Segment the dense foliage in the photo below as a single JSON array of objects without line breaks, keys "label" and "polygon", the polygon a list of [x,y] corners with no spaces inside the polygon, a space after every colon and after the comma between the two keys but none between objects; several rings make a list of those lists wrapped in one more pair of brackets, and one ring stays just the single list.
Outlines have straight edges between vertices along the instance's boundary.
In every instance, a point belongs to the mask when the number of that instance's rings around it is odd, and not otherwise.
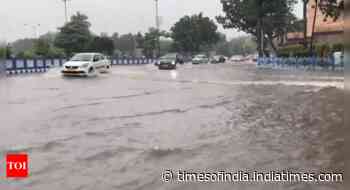
[{"label": "dense foliage", "polygon": [[12,52],[12,48],[8,45],[4,46],[6,47],[0,47],[0,58],[11,58]]},{"label": "dense foliage", "polygon": [[90,30],[90,24],[88,21],[88,17],[85,15],[81,14],[78,12],[77,14],[72,16],[70,22],[66,23],[63,27],[59,28],[59,32],[55,40],[55,46],[64,49],[65,53],[68,55],[70,55],[75,52],[79,52],[83,51],[87,49],[89,44],[92,37]]},{"label": "dense foliage", "polygon": [[255,40],[250,36],[244,36],[240,37],[234,38],[228,41],[226,39],[222,40],[218,43],[214,49],[215,50],[217,54],[228,56],[237,55],[244,55],[255,54],[256,52],[257,46]]},{"label": "dense foliage", "polygon": [[319,4],[321,11],[327,16],[325,17],[330,17],[334,19],[335,20],[337,20],[341,15],[344,10],[345,2],[344,0],[319,0],[320,4],[320,6]]},{"label": "dense foliage", "polygon": [[5,58],[6,53],[6,49],[2,47],[0,47],[0,58]]},{"label": "dense foliage", "polygon": [[[301,45],[290,45],[279,49],[277,55],[280,57],[291,57],[289,56],[298,57],[308,57],[310,54],[309,49]],[[315,50],[316,56],[321,57],[326,57],[330,55],[335,52],[344,51],[344,45],[342,44],[336,44],[332,45],[326,44],[316,44],[315,46]]]},{"label": "dense foliage", "polygon": [[220,0],[223,8],[223,15],[217,17],[217,21],[222,24],[224,28],[234,28],[252,35],[256,38],[259,45],[258,47],[260,55],[263,55],[268,42],[271,47],[276,50],[275,44],[273,43],[273,39],[286,33],[296,20],[296,18],[293,13],[293,8],[297,1],[295,0]]},{"label": "dense foliage", "polygon": [[[294,16],[293,11],[294,6],[297,1],[304,3],[304,9],[311,0],[220,0],[224,13],[216,18],[219,23],[225,28],[234,28],[247,33],[250,37],[239,37],[231,40],[227,40],[225,35],[218,32],[218,28],[215,22],[201,13],[182,17],[179,21],[174,24],[170,32],[160,31],[154,28],[150,28],[147,32],[143,33],[139,32],[135,34],[130,33],[120,35],[116,32],[111,36],[104,34],[99,35],[93,34],[90,30],[90,24],[87,16],[78,12],[72,16],[70,22],[59,28],[58,32],[49,32],[36,39],[27,38],[18,40],[12,43],[7,52],[4,48],[0,49],[0,54],[6,54],[21,58],[37,58],[44,57],[48,58],[59,57],[66,57],[76,52],[91,51],[98,51],[113,56],[140,56],[153,57],[158,55],[158,38],[160,46],[160,55],[176,51],[188,54],[203,53],[214,51],[218,54],[229,56],[237,54],[250,54],[255,53],[257,49],[260,54],[268,53],[267,49],[271,49],[275,51],[279,54],[290,54],[307,55],[306,42],[304,48],[296,47],[289,47],[278,50],[275,46],[276,41],[275,38],[280,37],[289,32],[305,32],[305,24],[304,19],[299,20]],[[326,17],[337,19],[343,15],[344,7],[344,0],[318,0],[318,5]],[[333,50],[344,50],[341,44],[330,48]],[[315,50],[319,51],[320,47],[316,46]]]},{"label": "dense foliage", "polygon": [[218,28],[214,21],[207,17],[204,17],[202,13],[198,14],[199,15],[186,16],[180,19],[171,29],[172,34],[171,35],[174,41],[174,48],[179,51],[186,52],[190,52],[192,53],[201,51],[216,44],[219,40],[219,35],[217,31]]},{"label": "dense foliage", "polygon": [[256,48],[255,40],[250,37],[241,37],[230,40],[227,40],[225,35],[217,32],[217,26],[214,21],[200,14],[182,17],[173,27],[171,32],[159,31],[155,28],[151,28],[145,33],[139,32],[135,34],[130,33],[119,35],[117,32],[110,36],[107,34],[95,35],[90,30],[90,24],[87,16],[79,13],[72,16],[71,21],[60,28],[58,32],[49,32],[41,36],[37,39],[21,39],[12,43],[14,51],[13,55],[18,58],[43,58],[66,57],[71,55],[76,52],[84,52],[88,51],[95,52],[100,52],[112,56],[126,57],[133,56],[138,56],[155,57],[158,53],[158,36],[160,40],[160,54],[163,55],[170,52],[179,51],[186,54],[203,53],[208,53],[214,50],[218,54],[229,56],[236,54],[250,54],[255,52]]},{"label": "dense foliage", "polygon": [[105,35],[101,35],[103,36],[96,36],[92,37],[92,39],[89,44],[87,49],[90,51],[95,52],[99,52],[103,53],[107,55],[112,55],[114,51],[114,43],[112,39]]}]

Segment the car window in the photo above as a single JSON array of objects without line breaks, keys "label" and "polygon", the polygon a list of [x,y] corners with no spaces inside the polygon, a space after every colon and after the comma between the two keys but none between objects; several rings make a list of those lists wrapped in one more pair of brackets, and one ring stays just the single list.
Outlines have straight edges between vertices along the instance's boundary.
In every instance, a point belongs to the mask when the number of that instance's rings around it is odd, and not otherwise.
[{"label": "car window", "polygon": [[95,55],[93,61],[95,62],[100,60],[100,59],[99,55]]}]

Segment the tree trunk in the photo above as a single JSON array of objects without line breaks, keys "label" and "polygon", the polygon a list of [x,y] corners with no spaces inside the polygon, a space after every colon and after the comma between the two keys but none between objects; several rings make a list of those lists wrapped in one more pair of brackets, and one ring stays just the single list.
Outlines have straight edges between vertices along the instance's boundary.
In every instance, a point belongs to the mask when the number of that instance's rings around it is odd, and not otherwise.
[{"label": "tree trunk", "polygon": [[258,4],[259,6],[259,10],[257,11],[259,11],[258,15],[259,15],[258,21],[258,25],[257,30],[256,29],[259,44],[258,45],[259,49],[258,47],[259,53],[259,57],[263,57],[264,55],[264,39],[263,22],[263,16],[262,12],[263,6],[263,1],[261,0],[259,0]]},{"label": "tree trunk", "polygon": [[307,20],[308,22],[307,17],[307,5],[309,1],[310,0],[303,0],[303,14],[304,30],[304,47],[307,48],[307,27],[308,25]]},{"label": "tree trunk", "polygon": [[260,18],[258,22],[257,32],[257,36],[258,46],[259,57],[263,57],[264,55],[264,41],[263,30],[262,19]]},{"label": "tree trunk", "polygon": [[274,54],[276,54],[277,50],[276,45],[274,44],[272,35],[268,35],[268,39],[267,39],[272,49]]},{"label": "tree trunk", "polygon": [[313,48],[314,49],[313,45],[314,37],[315,27],[317,15],[318,5],[318,0],[315,0],[315,5],[314,18],[313,22],[312,31],[310,45],[310,53],[312,56],[313,52]]}]

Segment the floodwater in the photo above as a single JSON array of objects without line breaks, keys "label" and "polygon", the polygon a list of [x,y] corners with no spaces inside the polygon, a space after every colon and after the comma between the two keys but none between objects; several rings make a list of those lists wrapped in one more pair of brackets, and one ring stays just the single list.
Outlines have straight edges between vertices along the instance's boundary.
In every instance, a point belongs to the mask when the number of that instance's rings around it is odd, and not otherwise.
[{"label": "floodwater", "polygon": [[328,183],[196,183],[163,182],[161,177],[164,170],[213,171],[275,171],[288,170],[296,172],[333,172],[344,173],[345,153],[343,149],[345,137],[344,130],[344,75],[339,72],[259,69],[252,65],[240,65],[223,64],[219,65],[182,65],[175,71],[164,70],[160,71],[152,65],[136,66],[115,66],[110,73],[90,78],[64,78],[54,69],[44,74],[35,74],[9,77],[0,79],[0,157],[1,163],[8,152],[25,152],[29,155],[30,175],[27,179],[15,180],[5,178],[4,164],[0,164],[0,189],[52,190],[109,190],[113,189],[130,190],[142,189],[149,190],[187,190],[226,189],[248,190],[252,189],[265,190],[279,189],[284,190],[342,189],[343,184],[338,182]]}]

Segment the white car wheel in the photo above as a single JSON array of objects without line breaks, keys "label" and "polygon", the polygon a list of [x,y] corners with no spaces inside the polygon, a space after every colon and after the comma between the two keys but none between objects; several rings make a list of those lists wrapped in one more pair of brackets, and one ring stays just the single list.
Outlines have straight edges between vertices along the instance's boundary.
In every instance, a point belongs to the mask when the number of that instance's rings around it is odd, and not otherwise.
[{"label": "white car wheel", "polygon": [[106,72],[110,72],[111,68],[111,65],[107,65],[106,68]]},{"label": "white car wheel", "polygon": [[111,68],[111,65],[106,65],[106,66],[102,68],[104,69],[101,69],[101,73],[109,73]]}]

